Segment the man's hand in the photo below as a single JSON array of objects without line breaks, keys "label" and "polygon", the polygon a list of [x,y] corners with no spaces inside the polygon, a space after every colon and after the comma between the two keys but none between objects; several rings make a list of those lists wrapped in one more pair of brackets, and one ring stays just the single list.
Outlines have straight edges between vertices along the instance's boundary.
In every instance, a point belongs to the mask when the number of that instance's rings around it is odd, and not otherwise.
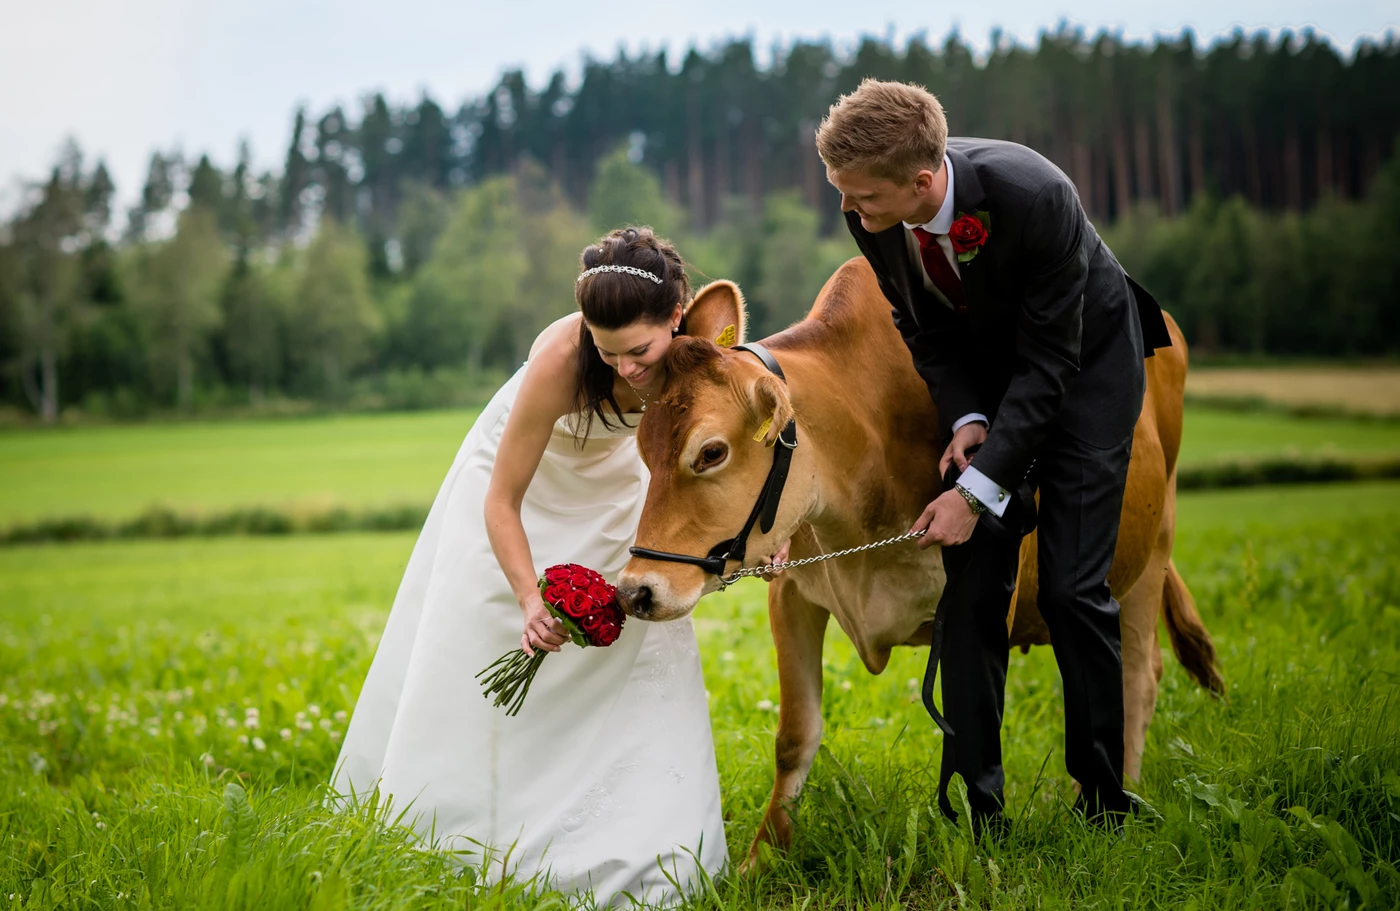
[{"label": "man's hand", "polygon": [[925,549],[935,544],[942,546],[952,546],[966,542],[971,536],[977,523],[977,516],[972,513],[970,505],[956,490],[949,490],[928,505],[911,529],[911,533],[927,528],[925,536],[919,540],[919,548]]},{"label": "man's hand", "polygon": [[960,471],[965,471],[971,459],[966,455],[966,449],[985,442],[987,435],[987,427],[979,421],[970,421],[955,432],[939,463],[939,471],[940,477],[946,476],[950,461],[955,461]]},{"label": "man's hand", "polygon": [[[782,543],[773,556],[766,558],[765,563],[769,565],[785,563],[789,558],[791,545],[791,541],[789,540]],[[760,577],[770,582],[783,572],[782,568],[771,572],[762,574]]]}]

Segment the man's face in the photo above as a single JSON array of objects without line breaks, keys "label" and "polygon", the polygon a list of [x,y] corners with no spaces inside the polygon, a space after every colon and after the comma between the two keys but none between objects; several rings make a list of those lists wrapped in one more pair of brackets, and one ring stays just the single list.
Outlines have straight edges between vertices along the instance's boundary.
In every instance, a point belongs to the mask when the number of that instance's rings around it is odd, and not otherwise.
[{"label": "man's face", "polygon": [[872,175],[864,170],[837,171],[827,168],[828,181],[842,194],[842,211],[857,213],[865,230],[874,233],[886,230],[904,221],[921,223],[936,215],[936,206],[929,212],[928,190],[934,181],[934,171],[921,170],[908,180],[898,181]]}]

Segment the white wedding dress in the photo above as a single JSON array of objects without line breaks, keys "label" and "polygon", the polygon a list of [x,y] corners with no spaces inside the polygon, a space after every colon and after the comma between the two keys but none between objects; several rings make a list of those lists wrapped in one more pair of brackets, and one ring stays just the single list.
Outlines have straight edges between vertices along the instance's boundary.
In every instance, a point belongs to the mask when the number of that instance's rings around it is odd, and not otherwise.
[{"label": "white wedding dress", "polygon": [[[417,541],[347,731],[332,786],[341,795],[378,792],[426,839],[450,850],[468,851],[494,881],[504,870],[523,880],[536,874],[564,891],[592,891],[600,905],[626,903],[626,896],[659,904],[677,898],[668,875],[688,890],[696,881],[696,863],[714,875],[728,860],[707,702],[691,620],[661,623],[627,619],[619,639],[609,648],[564,647],[546,657],[518,716],[509,717],[484,697],[475,675],[504,653],[519,647],[523,616],[485,535],[483,503],[502,431],[526,370],[523,366],[492,399],[465,438]],[[522,518],[538,573],[550,565],[571,562],[589,566],[613,582],[629,557],[648,480],[630,427],[607,429],[595,418],[589,439],[580,451],[566,417],[557,424],[522,504]]]}]

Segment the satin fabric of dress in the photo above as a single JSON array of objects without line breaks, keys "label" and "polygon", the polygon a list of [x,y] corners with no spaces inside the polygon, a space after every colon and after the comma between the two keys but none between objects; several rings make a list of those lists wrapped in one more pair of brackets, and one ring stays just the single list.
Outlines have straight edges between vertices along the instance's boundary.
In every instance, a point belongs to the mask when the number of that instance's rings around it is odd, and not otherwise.
[{"label": "satin fabric of dress", "polygon": [[[491,880],[500,877],[508,850],[508,871],[521,878],[541,873],[558,889],[592,890],[599,903],[621,903],[627,895],[657,903],[676,897],[664,872],[686,887],[696,880],[696,862],[713,875],[728,861],[708,708],[695,637],[689,618],[667,624],[629,620],[610,648],[565,647],[545,658],[519,716],[509,717],[483,697],[474,675],[521,641],[522,614],[487,540],[482,506],[503,428],[526,370],[523,366],[485,408],[460,447],[413,552],[347,731],[332,786],[340,795],[377,789],[428,840],[486,866]],[[594,568],[611,581],[627,563],[649,477],[635,447],[635,427],[606,428],[595,418],[588,441],[579,448],[568,416],[557,423],[522,504],[521,515],[537,570],[567,561]]]}]

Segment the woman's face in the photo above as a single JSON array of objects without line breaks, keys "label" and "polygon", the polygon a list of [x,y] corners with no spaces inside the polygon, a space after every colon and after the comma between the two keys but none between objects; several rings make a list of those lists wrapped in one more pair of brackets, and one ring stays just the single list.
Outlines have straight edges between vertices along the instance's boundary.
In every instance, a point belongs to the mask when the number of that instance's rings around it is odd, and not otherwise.
[{"label": "woman's face", "polygon": [[681,308],[678,304],[670,319],[661,323],[639,321],[617,329],[610,330],[588,325],[600,357],[627,382],[634,387],[649,387],[663,377],[665,357],[675,330],[681,319]]}]

